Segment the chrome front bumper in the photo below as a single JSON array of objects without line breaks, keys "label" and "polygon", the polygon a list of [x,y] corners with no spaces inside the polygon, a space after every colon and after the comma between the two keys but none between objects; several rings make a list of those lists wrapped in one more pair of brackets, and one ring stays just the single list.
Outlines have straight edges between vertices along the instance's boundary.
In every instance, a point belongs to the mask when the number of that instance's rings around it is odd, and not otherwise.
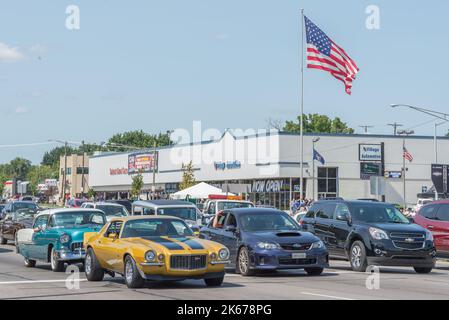
[{"label": "chrome front bumper", "polygon": [[57,259],[60,261],[83,261],[86,255],[84,250],[79,250],[73,251],[65,249],[61,249],[56,251]]}]

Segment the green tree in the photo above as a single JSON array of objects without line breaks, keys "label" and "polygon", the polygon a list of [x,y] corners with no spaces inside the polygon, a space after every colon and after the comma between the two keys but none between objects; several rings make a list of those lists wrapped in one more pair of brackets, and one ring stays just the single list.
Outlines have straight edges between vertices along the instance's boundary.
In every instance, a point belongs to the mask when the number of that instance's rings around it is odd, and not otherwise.
[{"label": "green tree", "polygon": [[95,191],[91,188],[90,187],[87,193],[88,200],[89,199],[94,199],[95,195]]},{"label": "green tree", "polygon": [[19,157],[14,159],[10,162],[11,171],[12,175],[20,179],[25,179],[27,176],[31,168],[31,161],[27,160],[28,159],[20,158]]},{"label": "green tree", "polygon": [[4,175],[1,171],[0,173],[0,198],[2,197],[4,190],[5,186],[4,184],[8,179],[6,175]]},{"label": "green tree", "polygon": [[180,190],[183,190],[192,186],[196,184],[196,181],[194,175],[194,169],[192,161],[188,162],[190,163],[184,164],[182,166],[182,172],[183,170],[182,180],[180,184]]},{"label": "green tree", "polygon": [[[64,155],[65,149],[64,145],[61,147],[57,147],[49,151],[44,154],[41,164],[47,166],[54,166],[59,167],[59,165],[60,157]],[[74,148],[69,146],[67,148],[67,155],[69,155],[73,153],[75,153],[78,151]]]},{"label": "green tree", "polygon": [[120,146],[126,146],[140,148],[152,148],[155,141],[158,147],[172,145],[173,143],[170,139],[169,133],[161,133],[154,135],[146,133],[142,130],[136,130],[123,133],[116,134],[109,139],[107,144],[111,151],[117,151],[121,152],[130,150],[130,148]]},{"label": "green tree", "polygon": [[[338,133],[351,134],[355,132],[354,129],[350,128],[346,123],[341,121],[339,117],[332,119],[325,115],[315,114],[304,114],[303,124],[304,132],[309,133]],[[299,115],[295,121],[287,121],[282,131],[291,132],[300,132],[300,117]]]},{"label": "green tree", "polygon": [[140,195],[144,185],[143,178],[143,176],[140,172],[132,177],[131,193],[131,197],[139,199],[138,198]]},{"label": "green tree", "polygon": [[58,169],[53,166],[37,165],[31,167],[28,174],[26,179],[30,182],[29,188],[30,187],[31,194],[36,194],[38,190],[38,185],[39,183],[43,183],[46,179],[54,179],[58,178]]}]

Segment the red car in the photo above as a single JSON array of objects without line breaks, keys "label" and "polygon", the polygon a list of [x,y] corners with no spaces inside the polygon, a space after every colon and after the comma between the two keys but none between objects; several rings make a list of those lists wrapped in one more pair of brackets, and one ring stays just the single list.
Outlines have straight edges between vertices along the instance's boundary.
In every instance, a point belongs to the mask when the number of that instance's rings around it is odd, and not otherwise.
[{"label": "red car", "polygon": [[434,238],[434,242],[437,250],[437,256],[441,258],[449,258],[449,200],[442,200],[438,201],[435,201],[422,207],[419,211],[414,218],[414,222],[419,225],[427,229],[432,232]]}]

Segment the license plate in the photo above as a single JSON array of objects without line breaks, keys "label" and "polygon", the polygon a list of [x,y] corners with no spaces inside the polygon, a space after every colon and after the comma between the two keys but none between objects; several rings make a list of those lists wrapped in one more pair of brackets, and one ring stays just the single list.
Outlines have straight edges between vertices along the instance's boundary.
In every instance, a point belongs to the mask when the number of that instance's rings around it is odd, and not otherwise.
[{"label": "license plate", "polygon": [[306,253],[292,253],[292,259],[302,259],[306,258]]}]

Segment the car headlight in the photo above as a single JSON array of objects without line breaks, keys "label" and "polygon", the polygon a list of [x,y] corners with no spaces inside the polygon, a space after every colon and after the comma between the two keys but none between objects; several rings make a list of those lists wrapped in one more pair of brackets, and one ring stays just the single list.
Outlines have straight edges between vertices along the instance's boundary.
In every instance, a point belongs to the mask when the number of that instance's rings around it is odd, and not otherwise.
[{"label": "car headlight", "polygon": [[259,242],[258,244],[257,242],[257,247],[261,248],[259,249],[271,250],[278,249],[280,248],[279,244],[275,243],[263,242]]},{"label": "car headlight", "polygon": [[63,234],[62,236],[61,234],[59,241],[60,239],[61,244],[65,244],[69,242],[70,240],[70,236],[67,234]]},{"label": "car headlight", "polygon": [[226,260],[228,259],[230,254],[229,255],[229,250],[226,248],[222,248],[224,249],[220,249],[218,255],[221,261],[222,260]]},{"label": "car headlight", "polygon": [[426,230],[426,241],[434,241],[433,235],[430,231]]},{"label": "car headlight", "polygon": [[383,230],[377,228],[371,227],[369,228],[369,232],[373,239],[378,240],[389,239],[387,233]]},{"label": "car headlight", "polygon": [[151,251],[146,252],[145,256],[145,260],[150,261],[154,261],[156,257],[156,255],[153,251],[149,250]]},{"label": "car headlight", "polygon": [[322,241],[318,241],[313,243],[312,244],[311,249],[319,249],[324,248],[324,243]]}]

